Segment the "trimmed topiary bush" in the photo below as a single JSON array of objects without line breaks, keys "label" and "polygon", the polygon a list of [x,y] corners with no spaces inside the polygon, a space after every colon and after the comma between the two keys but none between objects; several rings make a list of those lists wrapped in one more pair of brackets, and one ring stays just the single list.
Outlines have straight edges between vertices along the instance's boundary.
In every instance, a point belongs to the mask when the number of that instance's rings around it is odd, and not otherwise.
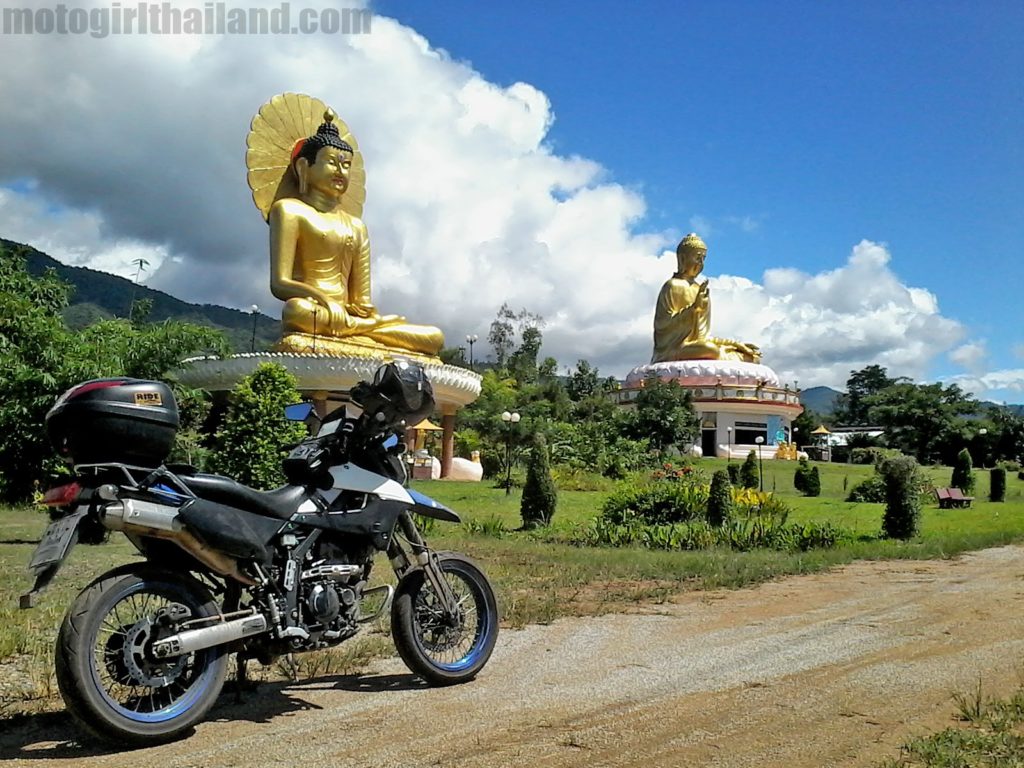
[{"label": "trimmed topiary bush", "polygon": [[991,502],[1001,502],[1005,501],[1006,485],[1006,469],[1002,467],[995,467],[990,472],[990,492],[989,496]]},{"label": "trimmed topiary bush", "polygon": [[884,460],[879,469],[885,485],[886,506],[882,524],[883,535],[889,538],[907,540],[918,534],[920,515],[920,500],[918,470],[918,465],[914,457],[902,456]]},{"label": "trimmed topiary bush", "polygon": [[740,472],[741,468],[739,464],[729,463],[727,467],[728,476],[731,484],[734,486],[740,486]]},{"label": "trimmed topiary bush", "polygon": [[803,493],[809,497],[815,497],[820,496],[821,490],[821,482],[818,467],[811,467],[809,472],[805,474]]},{"label": "trimmed topiary bush", "polygon": [[757,459],[754,450],[751,450],[742,465],[740,472],[740,485],[745,488],[759,488],[759,479]]},{"label": "trimmed topiary bush", "polygon": [[804,493],[806,490],[806,478],[810,470],[807,458],[801,458],[794,472],[794,478],[793,482],[795,490]]},{"label": "trimmed topiary bush", "polygon": [[965,448],[958,453],[954,464],[951,481],[951,486],[959,488],[967,496],[973,495],[975,487],[975,480],[973,474],[972,460],[969,451]]},{"label": "trimmed topiary bush", "polygon": [[554,515],[557,501],[557,492],[552,478],[546,441],[543,434],[539,432],[535,434],[527,468],[527,474],[521,501],[521,515],[524,528],[532,528],[541,525],[548,525]]},{"label": "trimmed topiary bush", "polygon": [[720,527],[732,517],[732,487],[727,472],[720,470],[715,472],[712,478],[709,495],[706,518],[710,526]]}]

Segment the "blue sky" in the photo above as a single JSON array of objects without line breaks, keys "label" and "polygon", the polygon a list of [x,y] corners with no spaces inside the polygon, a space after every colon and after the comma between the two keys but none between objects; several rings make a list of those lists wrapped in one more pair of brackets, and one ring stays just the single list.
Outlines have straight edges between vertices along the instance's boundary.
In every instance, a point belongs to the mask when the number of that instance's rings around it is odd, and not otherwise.
[{"label": "blue sky", "polygon": [[[134,276],[137,257],[152,263],[145,282],[187,300],[279,311],[268,290],[266,231],[245,187],[244,146],[252,114],[276,92],[306,92],[331,104],[354,130],[367,161],[368,199],[364,215],[374,245],[374,298],[382,310],[440,326],[454,345],[470,332],[483,336],[503,300],[546,317],[544,351],[568,367],[582,356],[618,377],[650,358],[652,308],[659,286],[674,270],[672,251],[681,234],[696,229],[708,243],[714,334],[757,343],[785,381],[842,386],[850,371],[875,362],[915,379],[955,381],[988,399],[1024,402],[1024,316],[1017,295],[1024,286],[1018,254],[1024,238],[1024,5],[1018,3],[870,2],[535,3],[377,2],[369,35],[241,36],[11,36],[0,44],[0,99],[17,107],[0,113],[0,236],[31,243],[67,262]],[[337,0],[300,0],[303,7],[337,7]],[[40,151],[41,125],[53,140]],[[243,4],[277,6],[277,0],[248,0]]]},{"label": "blue sky", "polygon": [[[373,7],[402,21],[500,85],[525,80],[548,94],[556,117],[548,138],[557,150],[597,159],[622,183],[638,186],[648,201],[650,226],[686,228],[693,217],[710,222],[711,257],[727,261],[729,271],[755,279],[768,267],[786,265],[812,272],[822,268],[821,253],[841,254],[861,237],[888,244],[899,277],[936,293],[942,310],[966,324],[971,335],[988,338],[992,358],[1008,367],[1020,367],[1011,350],[1022,341],[1024,202],[1024,7],[1020,2],[688,2],[612,3],[522,2],[507,6],[440,0],[429,3],[381,1]],[[931,374],[949,373],[944,361],[937,360]]]}]

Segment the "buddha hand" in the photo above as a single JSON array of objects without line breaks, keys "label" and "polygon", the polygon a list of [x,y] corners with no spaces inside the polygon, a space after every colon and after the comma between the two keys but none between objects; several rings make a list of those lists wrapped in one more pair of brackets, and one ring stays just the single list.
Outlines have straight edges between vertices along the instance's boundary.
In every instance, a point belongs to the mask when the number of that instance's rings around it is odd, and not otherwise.
[{"label": "buddha hand", "polygon": [[379,319],[379,313],[372,304],[349,304],[348,309],[349,313],[357,317],[364,318]]}]

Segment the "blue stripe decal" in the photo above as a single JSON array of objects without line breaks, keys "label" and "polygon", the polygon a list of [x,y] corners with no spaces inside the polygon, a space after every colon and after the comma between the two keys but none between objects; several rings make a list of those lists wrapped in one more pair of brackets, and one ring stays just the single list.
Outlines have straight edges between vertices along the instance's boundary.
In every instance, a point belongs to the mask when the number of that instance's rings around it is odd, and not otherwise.
[{"label": "blue stripe decal", "polygon": [[410,496],[416,504],[435,509],[451,512],[451,510],[442,504],[419,492],[410,488],[411,489],[406,489]]}]

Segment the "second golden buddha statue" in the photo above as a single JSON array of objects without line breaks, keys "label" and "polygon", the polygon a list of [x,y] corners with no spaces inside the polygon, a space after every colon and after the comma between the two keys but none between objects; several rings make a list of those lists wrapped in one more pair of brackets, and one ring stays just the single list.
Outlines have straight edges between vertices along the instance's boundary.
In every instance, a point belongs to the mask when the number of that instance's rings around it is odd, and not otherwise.
[{"label": "second golden buddha statue", "polygon": [[657,301],[654,320],[654,348],[652,363],[680,360],[729,360],[760,363],[760,352],[757,346],[729,339],[710,337],[711,305],[708,281],[698,283],[696,279],[702,270],[707,251],[706,244],[694,233],[690,233],[677,246],[677,272],[663,285]]}]

